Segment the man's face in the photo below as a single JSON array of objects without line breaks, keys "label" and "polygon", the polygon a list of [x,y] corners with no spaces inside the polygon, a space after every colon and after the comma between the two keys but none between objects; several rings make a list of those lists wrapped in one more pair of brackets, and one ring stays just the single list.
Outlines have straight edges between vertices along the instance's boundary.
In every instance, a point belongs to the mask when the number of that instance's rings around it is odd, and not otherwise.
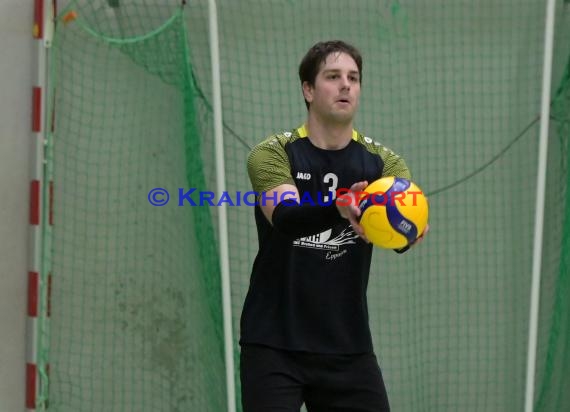
[{"label": "man's face", "polygon": [[310,104],[310,111],[322,119],[338,123],[345,123],[351,121],[355,113],[359,103],[360,91],[360,74],[355,61],[348,54],[342,53],[331,53],[322,65],[316,77],[314,86],[306,82],[303,85],[303,91],[305,98]]}]

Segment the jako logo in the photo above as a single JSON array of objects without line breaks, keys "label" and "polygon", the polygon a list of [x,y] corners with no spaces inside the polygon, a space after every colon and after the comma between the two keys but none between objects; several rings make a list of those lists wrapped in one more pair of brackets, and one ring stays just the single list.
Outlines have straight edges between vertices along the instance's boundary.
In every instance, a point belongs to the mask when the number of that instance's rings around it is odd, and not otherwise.
[{"label": "jako logo", "polygon": [[310,180],[311,178],[311,174],[309,173],[298,172],[296,178],[302,180]]}]

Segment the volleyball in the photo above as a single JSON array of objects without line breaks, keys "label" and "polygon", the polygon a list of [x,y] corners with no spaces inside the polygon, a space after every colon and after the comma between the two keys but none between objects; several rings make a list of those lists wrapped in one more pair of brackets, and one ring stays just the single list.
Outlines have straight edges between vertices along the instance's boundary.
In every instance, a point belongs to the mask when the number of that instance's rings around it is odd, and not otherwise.
[{"label": "volleyball", "polygon": [[366,236],[374,246],[389,249],[400,249],[412,243],[422,234],[428,223],[428,202],[422,190],[413,182],[408,179],[390,176],[378,179],[365,188],[359,202],[359,207],[361,211],[360,222]]}]

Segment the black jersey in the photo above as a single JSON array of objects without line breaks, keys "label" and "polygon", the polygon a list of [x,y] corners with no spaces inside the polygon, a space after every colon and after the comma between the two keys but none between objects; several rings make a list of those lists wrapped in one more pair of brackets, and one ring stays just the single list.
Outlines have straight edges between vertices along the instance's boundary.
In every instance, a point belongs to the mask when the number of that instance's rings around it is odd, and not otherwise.
[{"label": "black jersey", "polygon": [[[241,344],[254,343],[287,350],[341,354],[363,353],[372,351],[366,295],[373,246],[364,242],[352,229],[348,221],[332,222],[331,227],[321,233],[293,240],[276,231],[262,213],[260,206],[255,206],[255,214],[259,244],[259,251],[254,261],[249,288],[241,318]],[[307,129],[303,126],[298,129],[269,137],[254,148],[248,157],[248,172],[255,192],[263,193],[285,183],[295,184],[298,189],[301,202],[325,203],[331,201],[337,191],[350,188],[353,183],[366,180],[370,183],[383,176],[411,177],[403,159],[385,146],[355,131],[351,142],[341,150],[323,150],[313,145],[307,137]]]}]

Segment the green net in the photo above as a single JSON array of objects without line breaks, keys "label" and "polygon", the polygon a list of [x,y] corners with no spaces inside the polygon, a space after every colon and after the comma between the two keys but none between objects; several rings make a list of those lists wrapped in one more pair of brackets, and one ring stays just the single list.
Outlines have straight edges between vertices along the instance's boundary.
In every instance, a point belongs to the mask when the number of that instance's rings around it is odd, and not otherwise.
[{"label": "green net", "polygon": [[[226,185],[229,195],[250,190],[245,164],[248,151],[265,136],[301,125],[307,115],[296,72],[302,54],[318,40],[341,38],[356,45],[364,55],[362,100],[355,127],[404,156],[416,181],[429,195],[431,232],[424,243],[404,255],[375,250],[368,295],[373,337],[393,411],[507,411],[524,409],[545,13],[543,0],[420,1],[374,0],[217,0],[218,12]],[[48,163],[54,182],[54,224],[45,260],[53,275],[52,314],[42,357],[50,364],[49,387],[50,411],[224,411],[226,394],[216,207],[178,207],[178,188],[214,191],[216,186],[208,1],[141,0],[73,1],[59,16],[53,48],[50,81],[55,111]],[[568,181],[570,5],[557,1],[553,85],[536,378],[535,411],[570,410],[569,383],[570,349]],[[258,242],[251,206],[228,207],[232,318],[236,359],[239,319]],[[158,186],[170,192],[170,203],[161,207],[150,206],[148,192]],[[61,18],[72,8],[78,18],[64,24]],[[239,409],[239,380],[236,372],[237,402]]]},{"label": "green net", "polygon": [[[59,25],[54,42],[52,81],[55,99],[55,131],[51,136],[54,189],[53,267],[54,279],[50,350],[51,375],[50,408],[57,411],[157,411],[224,410],[225,396],[219,267],[210,209],[177,206],[177,188],[206,188],[194,100],[183,15],[177,1],[157,7],[140,7],[134,2],[120,2],[120,9],[110,8],[106,2],[79,2],[74,4],[77,20]],[[164,207],[152,207],[146,196],[152,188],[165,188],[172,198]],[[165,199],[165,194],[156,194],[156,200]]]},{"label": "green net", "polygon": [[[543,294],[545,311],[542,337],[544,341],[543,353],[544,361],[543,379],[539,380],[540,386],[537,390],[538,401],[536,410],[541,411],[561,411],[567,409],[570,404],[570,395],[567,390],[570,385],[570,379],[566,371],[570,370],[570,302],[568,298],[570,291],[570,221],[570,192],[567,188],[558,195],[564,197],[563,202],[565,208],[562,216],[552,222],[552,230],[562,225],[562,248],[553,252],[555,262],[559,261],[558,273],[551,278],[552,283],[546,285],[546,294]],[[562,155],[559,159],[558,169],[560,173],[557,177],[563,186],[570,181],[570,169],[568,165],[568,141],[570,137],[570,58],[565,67],[563,77],[557,90],[555,91],[551,108],[551,123],[552,137],[557,140],[555,144],[559,147]]]}]

